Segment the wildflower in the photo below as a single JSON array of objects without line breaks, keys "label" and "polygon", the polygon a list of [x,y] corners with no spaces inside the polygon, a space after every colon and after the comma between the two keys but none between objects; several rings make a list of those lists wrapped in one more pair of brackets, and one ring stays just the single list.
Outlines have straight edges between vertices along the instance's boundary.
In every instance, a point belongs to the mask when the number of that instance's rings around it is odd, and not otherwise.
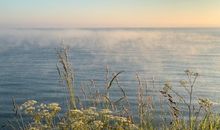
[{"label": "wildflower", "polygon": [[48,113],[50,111],[46,110],[41,111],[44,113]]},{"label": "wildflower", "polygon": [[85,110],[84,109],[83,113],[89,115],[98,116],[99,114],[92,109],[90,108]]},{"label": "wildflower", "polygon": [[36,108],[31,106],[29,107],[26,109],[25,108],[25,113],[28,114],[32,114],[35,109]]},{"label": "wildflower", "polygon": [[84,124],[82,120],[78,121],[77,121],[72,124],[72,127],[77,129],[78,128],[83,128]]},{"label": "wildflower", "polygon": [[52,103],[48,105],[48,108],[53,111],[60,111],[61,110],[61,106],[60,108],[58,103]]},{"label": "wildflower", "polygon": [[112,115],[104,115],[105,118],[112,120],[114,120],[114,116]]},{"label": "wildflower", "polygon": [[102,114],[111,114],[113,112],[108,109],[103,109],[99,112]]},{"label": "wildflower", "polygon": [[20,106],[21,111],[22,110],[34,105],[38,102],[34,100],[29,100],[27,101]]},{"label": "wildflower", "polygon": [[57,103],[50,103],[48,106],[49,109],[52,108],[58,107],[60,105]]},{"label": "wildflower", "polygon": [[186,87],[187,81],[185,80],[181,80],[180,83],[183,87]]},{"label": "wildflower", "polygon": [[47,107],[47,105],[42,103],[41,103],[39,107],[42,109],[48,108]]},{"label": "wildflower", "polygon": [[47,117],[49,117],[50,114],[48,110],[44,110],[41,112],[42,116]]},{"label": "wildflower", "polygon": [[114,119],[120,122],[124,123],[128,122],[127,118],[123,117],[115,116]]},{"label": "wildflower", "polygon": [[207,99],[203,99],[199,98],[199,105],[205,108],[206,110],[212,107],[213,104],[209,99],[205,98]]},{"label": "wildflower", "polygon": [[103,128],[104,123],[102,122],[103,121],[97,120],[93,122],[96,128]]},{"label": "wildflower", "polygon": [[34,100],[29,100],[25,103],[27,103],[27,105],[32,106],[38,102]]},{"label": "wildflower", "polygon": [[49,113],[44,113],[43,117],[44,116],[46,118],[51,118],[52,115],[48,112]]},{"label": "wildflower", "polygon": [[75,114],[82,114],[84,113],[80,110],[76,109],[72,110],[70,110],[70,113]]},{"label": "wildflower", "polygon": [[163,90],[163,92],[167,93],[172,87],[171,83],[169,82],[171,81],[167,81],[164,85]]}]

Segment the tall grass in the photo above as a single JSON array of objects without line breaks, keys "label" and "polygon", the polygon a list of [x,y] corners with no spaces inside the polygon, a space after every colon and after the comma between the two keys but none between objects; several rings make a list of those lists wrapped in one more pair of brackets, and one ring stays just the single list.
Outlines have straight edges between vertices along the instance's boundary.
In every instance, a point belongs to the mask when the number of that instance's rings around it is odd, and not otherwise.
[{"label": "tall grass", "polygon": [[60,49],[57,54],[58,56],[59,61],[57,65],[57,70],[61,79],[62,80],[63,80],[68,91],[69,99],[69,106],[71,110],[73,108],[76,109],[75,95],[74,92],[74,80],[73,71],[71,67],[71,65],[69,61],[68,53],[68,49],[64,47]]},{"label": "tall grass", "polygon": [[[104,92],[100,92],[98,87],[96,85],[95,81],[91,80],[91,85],[81,85],[81,89],[84,99],[89,99],[90,102],[85,105],[80,98],[75,95],[74,76],[73,70],[71,66],[67,48],[62,48],[57,52],[58,59],[57,70],[61,79],[67,90],[68,98],[68,110],[62,116],[58,116],[62,108],[63,107],[56,103],[43,104],[33,100],[29,100],[21,105],[17,105],[14,100],[14,108],[17,113],[21,123],[17,129],[14,125],[10,123],[6,124],[12,129],[33,130],[49,130],[47,129],[62,130],[133,130],[137,129],[142,130],[155,130],[159,129],[164,130],[215,130],[220,129],[220,116],[214,113],[212,109],[213,104],[208,98],[199,98],[196,104],[191,101],[196,98],[194,95],[194,90],[199,74],[188,70],[184,71],[188,80],[181,80],[180,85],[186,93],[186,96],[176,90],[174,86],[169,82],[164,83],[163,90],[157,91],[161,94],[160,105],[155,106],[153,97],[149,95],[147,82],[143,82],[141,78],[138,74],[136,75],[137,83],[137,116],[132,112],[130,103],[126,92],[121,85],[120,78],[124,71],[116,72],[112,76],[108,73],[110,72],[108,67],[106,67],[106,74],[105,79]],[[110,90],[114,87],[118,89],[122,96],[116,100],[112,99]],[[31,118],[29,123],[24,124],[22,115],[26,115]],[[155,114],[156,108],[160,108],[160,113]],[[182,112],[187,110],[187,119],[185,118],[185,114]],[[180,102],[184,104],[184,107],[180,106]],[[165,107],[168,106],[168,110],[165,110]],[[160,117],[160,120],[153,118]],[[155,86],[153,79],[153,89]]]}]

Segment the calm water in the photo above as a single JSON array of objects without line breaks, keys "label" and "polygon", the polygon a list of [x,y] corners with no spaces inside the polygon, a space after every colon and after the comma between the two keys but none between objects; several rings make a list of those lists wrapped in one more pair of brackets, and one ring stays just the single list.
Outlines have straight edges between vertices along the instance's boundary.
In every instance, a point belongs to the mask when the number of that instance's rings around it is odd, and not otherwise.
[{"label": "calm water", "polygon": [[[64,105],[65,99],[65,90],[60,86],[58,81],[59,77],[56,68],[57,61],[56,50],[60,45],[61,41],[64,40],[64,43],[70,47],[70,54],[71,60],[75,73],[76,85],[76,89],[78,96],[83,97],[79,86],[83,83],[88,84],[89,80],[93,79],[99,88],[103,89],[105,78],[105,67],[109,66],[110,73],[121,71],[126,71],[119,76],[121,85],[127,93],[131,102],[135,104],[136,100],[136,95],[137,83],[135,75],[138,73],[142,79],[146,80],[149,86],[149,89],[158,90],[162,88],[165,81],[168,80],[172,81],[176,90],[182,93],[183,89],[176,85],[179,80],[185,79],[184,70],[191,69],[199,73],[200,76],[196,85],[195,93],[196,97],[208,97],[218,104],[220,100],[220,29],[9,29],[0,31],[0,125],[7,119],[11,119],[14,115],[12,111],[12,96],[16,99],[17,103],[21,103],[28,99],[34,99],[43,102],[58,102]],[[117,99],[120,95],[119,89],[112,87],[112,99]],[[152,76],[155,81],[154,86],[156,87],[152,88]],[[151,95],[158,95],[158,92],[152,92]]]}]

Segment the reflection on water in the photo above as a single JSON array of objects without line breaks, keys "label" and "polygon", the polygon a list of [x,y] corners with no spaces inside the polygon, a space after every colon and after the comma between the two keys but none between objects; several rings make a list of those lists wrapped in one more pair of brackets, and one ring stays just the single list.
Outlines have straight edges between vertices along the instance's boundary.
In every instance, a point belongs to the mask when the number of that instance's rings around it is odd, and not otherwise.
[{"label": "reflection on water", "polygon": [[[123,87],[127,93],[132,104],[136,102],[136,92],[137,82],[135,76],[137,72],[143,79],[147,81],[149,85],[149,89],[159,90],[163,85],[165,80],[171,80],[180,93],[182,89],[176,84],[179,80],[184,79],[184,70],[191,69],[199,73],[200,76],[196,85],[195,93],[197,97],[208,97],[218,103],[219,102],[220,82],[220,29],[56,29],[11,29],[0,31],[0,96],[0,125],[3,120],[13,118],[11,97],[13,97],[20,103],[28,99],[33,99],[45,102],[50,102],[57,101],[64,105],[65,101],[65,90],[59,85],[58,80],[59,79],[56,68],[57,59],[56,56],[56,49],[60,44],[62,40],[70,47],[70,53],[71,59],[75,73],[76,85],[76,91],[79,96],[83,97],[79,87],[82,82],[87,82],[92,78],[98,87],[103,88],[105,77],[105,66],[108,65],[111,72],[125,71],[119,78]],[[118,98],[117,90],[113,90],[113,98]],[[152,88],[152,77],[154,77],[155,88]],[[151,95],[158,95],[156,91],[151,91]]]}]

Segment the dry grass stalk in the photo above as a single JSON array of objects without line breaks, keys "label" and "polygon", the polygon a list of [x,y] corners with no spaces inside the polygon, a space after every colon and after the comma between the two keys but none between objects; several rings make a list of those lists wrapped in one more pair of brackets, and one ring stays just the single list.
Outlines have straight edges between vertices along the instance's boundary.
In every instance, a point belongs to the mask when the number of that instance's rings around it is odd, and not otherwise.
[{"label": "dry grass stalk", "polygon": [[68,55],[68,49],[64,47],[57,52],[57,53],[59,61],[57,65],[57,68],[59,75],[63,81],[64,81],[68,91],[69,97],[70,110],[71,109],[76,109],[75,97],[74,90],[74,81],[73,70],[72,70]]}]

